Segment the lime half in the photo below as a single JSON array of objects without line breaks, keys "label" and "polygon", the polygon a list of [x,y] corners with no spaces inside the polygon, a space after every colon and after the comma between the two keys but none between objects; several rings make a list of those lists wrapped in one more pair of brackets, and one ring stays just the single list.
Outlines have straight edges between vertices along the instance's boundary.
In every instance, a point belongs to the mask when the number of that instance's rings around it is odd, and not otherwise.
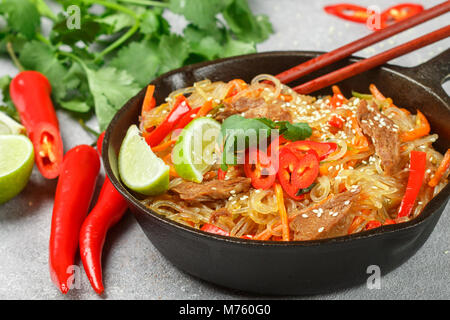
[{"label": "lime half", "polygon": [[26,132],[25,127],[18,123],[14,120],[9,117],[4,113],[0,111],[0,135],[5,134],[25,134]]},{"label": "lime half", "polygon": [[185,127],[181,133],[176,143],[172,152],[172,160],[176,171],[179,176],[187,180],[199,183],[203,181],[203,176],[215,162],[215,153],[216,141],[220,133],[221,125],[216,121],[207,117],[202,117],[194,120]]},{"label": "lime half", "polygon": [[28,182],[34,163],[34,157],[33,146],[30,140],[26,136],[20,135],[0,135],[0,204],[9,200],[21,192]]},{"label": "lime half", "polygon": [[162,159],[158,158],[153,152],[143,137],[141,137],[139,130],[136,125],[132,125],[128,130],[120,148],[118,161],[120,177],[123,183],[132,190],[145,195],[155,195],[163,193],[168,189],[169,179],[169,168]]}]

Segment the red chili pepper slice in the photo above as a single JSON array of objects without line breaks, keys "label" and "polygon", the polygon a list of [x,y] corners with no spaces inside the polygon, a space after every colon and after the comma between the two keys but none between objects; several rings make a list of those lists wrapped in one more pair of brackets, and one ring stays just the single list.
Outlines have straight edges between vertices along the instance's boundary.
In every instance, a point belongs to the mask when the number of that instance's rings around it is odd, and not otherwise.
[{"label": "red chili pepper slice", "polygon": [[51,279],[58,287],[63,294],[67,293],[70,288],[68,281],[72,278],[73,270],[69,268],[74,265],[74,260],[78,245],[80,231],[91,201],[100,167],[100,161],[97,151],[93,148],[87,145],[80,145],[66,152],[61,168],[61,173],[58,180],[56,191],[51,224],[51,232],[49,246],[49,260]]},{"label": "red chili pepper slice", "polygon": [[[85,271],[92,286],[97,293],[101,295],[104,290],[102,279],[102,268],[101,259],[103,246],[108,230],[122,218],[128,207],[126,200],[122,196],[115,188],[107,176],[106,176],[96,204],[85,220],[81,228],[79,244],[80,248],[80,254]],[[99,137],[97,144],[97,151],[101,154],[104,131]]]},{"label": "red chili pepper slice", "polygon": [[310,150],[314,150],[317,154],[320,160],[324,160],[327,156],[333,153],[337,148],[337,144],[332,142],[322,143],[323,142],[308,141],[296,141],[288,144],[283,148],[288,148],[296,154],[300,155],[306,151]]},{"label": "red chili pepper slice", "polygon": [[398,218],[405,217],[409,216],[411,213],[423,182],[425,174],[426,166],[426,153],[421,151],[411,151],[410,158],[410,172],[407,185],[406,190],[401,202],[398,213]]},{"label": "red chili pepper slice", "polygon": [[381,28],[384,28],[397,22],[408,18],[419,13],[424,10],[423,6],[419,4],[407,3],[402,3],[404,4],[395,5],[387,9],[381,13]]},{"label": "red chili pepper slice", "polygon": [[229,232],[226,231],[214,225],[210,224],[207,223],[202,226],[200,230],[211,233],[219,235],[229,236],[230,235]]},{"label": "red chili pepper slice", "polygon": [[372,220],[368,222],[365,227],[365,230],[369,230],[380,227],[381,226],[382,226],[381,222],[380,222],[376,220]]},{"label": "red chili pepper slice", "polygon": [[345,4],[341,4],[326,6],[325,5],[324,10],[328,13],[347,20],[360,23],[365,23],[368,17],[367,8],[360,6],[351,4],[347,4],[343,3]]},{"label": "red chili pepper slice", "polygon": [[189,105],[185,96],[181,95],[177,97],[172,110],[162,123],[150,133],[145,138],[147,143],[152,147],[153,147],[161,143],[161,142],[174,128],[183,116],[191,110]]},{"label": "red chili pepper slice", "polygon": [[270,157],[263,151],[256,148],[250,148],[248,151],[245,164],[244,165],[244,171],[247,177],[251,178],[251,182],[253,187],[257,189],[267,189],[271,187],[275,181],[276,177],[276,172],[272,165]]},{"label": "red chili pepper slice", "polygon": [[10,85],[10,96],[19,114],[22,123],[27,130],[28,135],[34,146],[36,165],[43,176],[48,179],[56,178],[60,174],[60,169],[63,159],[63,143],[60,134],[58,120],[50,97],[51,91],[51,86],[47,78],[39,72],[33,71],[23,71],[13,78]]},{"label": "red chili pepper slice", "polygon": [[336,115],[333,115],[329,121],[328,123],[329,125],[338,129],[342,129],[344,124],[344,121]]},{"label": "red chili pepper slice", "polygon": [[279,169],[277,175],[279,181],[284,190],[289,196],[295,200],[299,200],[303,198],[305,194],[297,195],[297,194],[300,189],[304,189],[310,186],[318,176],[319,170],[319,161],[317,153],[313,150],[307,150],[304,154],[300,155],[295,154],[288,148],[282,148],[280,151]]}]

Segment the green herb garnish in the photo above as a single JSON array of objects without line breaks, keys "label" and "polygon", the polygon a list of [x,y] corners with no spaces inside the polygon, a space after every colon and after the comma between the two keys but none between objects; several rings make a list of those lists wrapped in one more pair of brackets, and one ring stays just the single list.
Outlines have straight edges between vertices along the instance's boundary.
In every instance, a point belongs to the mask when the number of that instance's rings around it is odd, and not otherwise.
[{"label": "green herb garnish", "polygon": [[[24,68],[41,72],[48,78],[52,86],[52,98],[55,105],[73,112],[88,114],[93,110],[98,119],[100,130],[104,130],[118,109],[130,98],[157,76],[170,70],[195,62],[255,52],[255,44],[265,40],[272,32],[272,28],[266,16],[252,14],[246,0],[179,0],[161,1],[139,0],[58,0],[65,14],[53,12],[44,0],[0,0],[0,17],[7,23],[0,28],[0,53],[7,53],[7,47],[11,48]],[[165,9],[184,16],[188,22],[181,35],[171,32],[170,24],[163,16]],[[47,37],[41,33],[41,21],[43,17],[51,21],[51,29]],[[0,108],[13,115],[12,104],[8,96],[4,96],[4,106]],[[80,26],[68,27],[70,23],[77,21]],[[8,85],[2,77],[2,89]],[[94,5],[98,7],[103,10],[93,10]],[[219,21],[219,14],[225,18]]]}]

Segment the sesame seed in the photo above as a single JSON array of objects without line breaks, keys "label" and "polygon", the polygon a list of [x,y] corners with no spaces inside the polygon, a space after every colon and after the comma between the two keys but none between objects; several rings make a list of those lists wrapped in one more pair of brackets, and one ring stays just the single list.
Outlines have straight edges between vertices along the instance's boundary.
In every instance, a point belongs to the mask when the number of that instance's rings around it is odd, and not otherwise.
[{"label": "sesame seed", "polygon": [[325,227],[322,227],[318,229],[319,234],[320,233],[323,232],[324,228]]}]

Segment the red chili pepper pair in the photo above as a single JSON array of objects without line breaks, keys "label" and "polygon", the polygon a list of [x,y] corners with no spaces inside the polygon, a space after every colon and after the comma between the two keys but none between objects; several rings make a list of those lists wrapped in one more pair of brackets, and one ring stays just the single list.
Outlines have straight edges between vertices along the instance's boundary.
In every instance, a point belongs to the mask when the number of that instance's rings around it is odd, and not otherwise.
[{"label": "red chili pepper pair", "polygon": [[50,254],[49,258],[51,278],[64,294],[70,289],[74,259],[79,244],[80,252],[84,268],[94,290],[100,295],[104,290],[102,281],[101,256],[104,241],[109,228],[121,219],[127,208],[127,204],[125,200],[112,184],[107,176],[106,177],[95,207],[85,218],[90,205],[100,167],[99,155],[103,139],[104,133],[100,137],[97,144],[98,153],[94,148],[86,145],[80,145],[68,151],[64,157],[61,173],[57,186],[53,211],[50,241]]},{"label": "red chili pepper pair", "polygon": [[36,165],[43,176],[48,179],[52,179],[58,177],[63,157],[63,145],[59,129],[58,120],[50,97],[51,91],[51,86],[47,78],[37,71],[22,71],[12,79],[10,86],[10,96],[19,114],[22,123],[27,130],[28,135],[34,146]]},{"label": "red chili pepper pair", "polygon": [[[271,143],[267,152],[261,150],[257,148],[252,148],[248,150],[244,166],[244,170],[247,177],[251,178],[251,182],[254,188],[259,189],[267,189],[271,187],[275,181],[277,177],[284,191],[291,197],[296,200],[302,199],[304,195],[317,177],[319,172],[319,161],[324,159],[338,148],[336,143],[323,143],[311,141],[298,141],[287,144],[278,151],[279,140],[277,139]],[[273,150],[276,146],[277,150]],[[275,154],[277,158],[272,155]]]},{"label": "red chili pepper pair", "polygon": [[[380,15],[380,30],[398,21],[406,19],[414,15],[419,13],[424,10],[423,6],[418,4],[408,3],[405,3],[393,6],[384,11]],[[366,23],[370,16],[367,8],[361,6],[350,4],[344,3],[342,4],[332,5],[324,7],[324,9],[327,13],[332,14],[346,20],[355,22],[360,23]]]}]

